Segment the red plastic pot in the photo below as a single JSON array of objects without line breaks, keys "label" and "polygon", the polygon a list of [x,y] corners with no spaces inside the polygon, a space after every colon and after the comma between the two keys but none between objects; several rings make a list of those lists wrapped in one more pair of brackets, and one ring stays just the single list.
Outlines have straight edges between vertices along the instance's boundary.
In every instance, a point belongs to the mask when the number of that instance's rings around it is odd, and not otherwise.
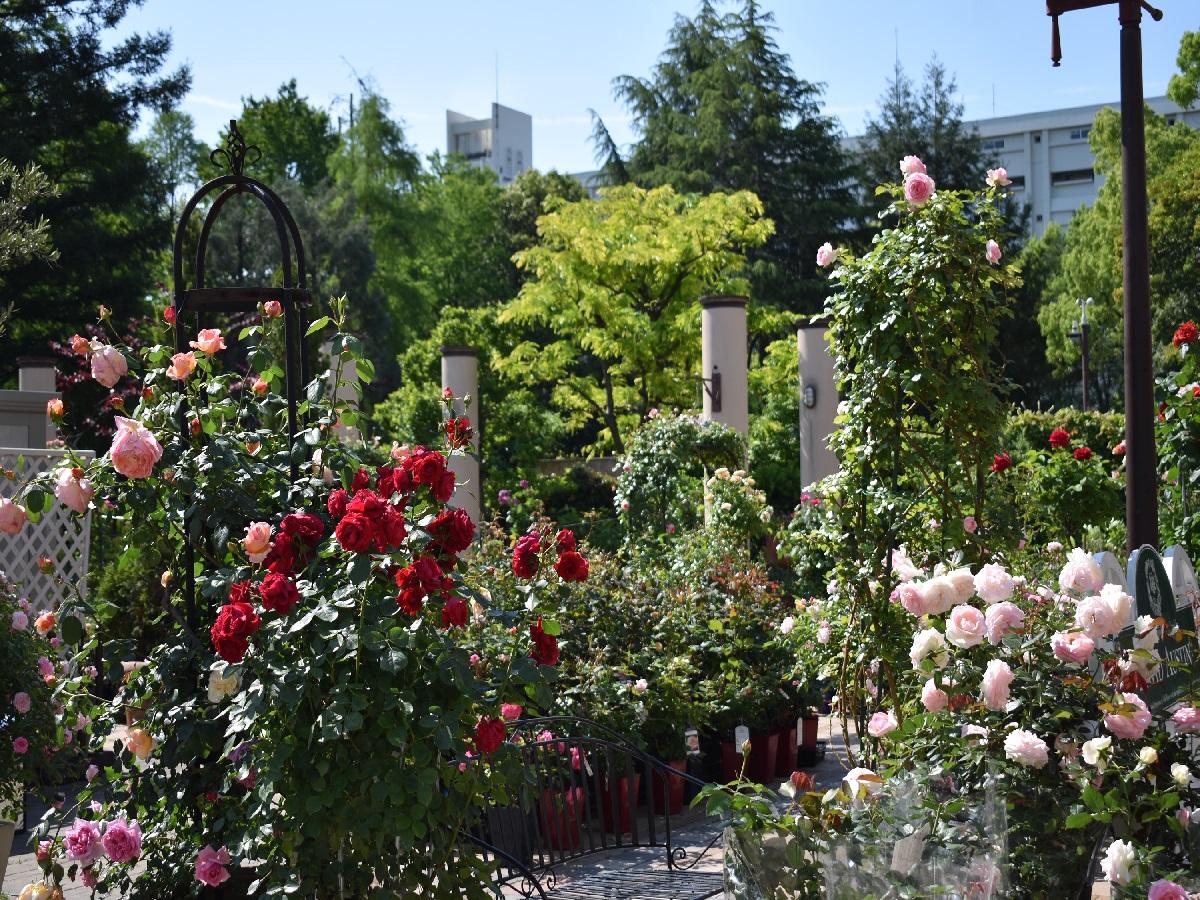
[{"label": "red plastic pot", "polygon": [[[623,776],[611,782],[606,781],[602,787],[600,799],[605,830],[610,833],[624,834],[630,831],[631,807],[636,807],[640,785],[640,774],[634,774],[632,778],[632,791],[629,776]],[[631,794],[633,799],[631,804]]]},{"label": "red plastic pot", "polygon": [[[655,814],[660,815],[667,811],[672,815],[676,815],[681,812],[684,800],[684,779],[678,776],[670,775],[656,768],[652,774],[652,785],[653,809]],[[668,763],[675,771],[686,772],[686,760],[673,760]]]},{"label": "red plastic pot", "polygon": [[783,778],[788,778],[796,768],[797,754],[797,731],[795,725],[779,730],[779,745],[777,751],[777,763],[775,771],[776,777]]},{"label": "red plastic pot", "polygon": [[807,750],[816,752],[817,742],[819,718],[816,716],[802,718],[802,729],[801,746]]},{"label": "red plastic pot", "polygon": [[747,765],[747,777],[752,781],[760,783],[766,783],[772,780],[775,774],[778,745],[778,733],[760,733],[751,733],[751,748]]},{"label": "red plastic pot", "polygon": [[545,788],[542,792],[540,801],[543,837],[549,849],[568,850],[578,848],[580,844],[581,820],[585,807],[586,799],[582,786],[564,790]]}]

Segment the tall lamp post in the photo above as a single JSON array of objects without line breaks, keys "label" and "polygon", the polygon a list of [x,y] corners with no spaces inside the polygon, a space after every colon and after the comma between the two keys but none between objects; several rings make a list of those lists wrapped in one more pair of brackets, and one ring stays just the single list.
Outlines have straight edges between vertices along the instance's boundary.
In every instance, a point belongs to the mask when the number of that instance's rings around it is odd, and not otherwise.
[{"label": "tall lamp post", "polygon": [[1143,8],[1158,22],[1163,14],[1144,0],[1046,0],[1047,14],[1052,17],[1052,64],[1057,67],[1062,58],[1058,19],[1061,14],[1075,10],[1117,4],[1120,36],[1124,263],[1123,291],[1124,295],[1125,431],[1127,485],[1126,498],[1127,549],[1132,550],[1146,544],[1157,546],[1159,540],[1152,360],[1151,323],[1149,300],[1149,264],[1141,36],[1140,25]]},{"label": "tall lamp post", "polygon": [[1068,337],[1079,344],[1081,352],[1082,408],[1086,412],[1090,409],[1089,396],[1089,339],[1088,306],[1094,302],[1093,298],[1089,297],[1077,301],[1081,308],[1081,318],[1076,330],[1068,333]]}]

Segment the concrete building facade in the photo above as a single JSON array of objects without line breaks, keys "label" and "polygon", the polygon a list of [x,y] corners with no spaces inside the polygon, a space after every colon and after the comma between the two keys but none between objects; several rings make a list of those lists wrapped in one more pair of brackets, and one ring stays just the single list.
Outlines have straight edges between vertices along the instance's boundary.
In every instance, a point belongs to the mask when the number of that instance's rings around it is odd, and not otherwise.
[{"label": "concrete building facade", "polygon": [[495,172],[501,185],[510,185],[518,175],[532,167],[532,116],[493,102],[490,118],[478,119],[450,110],[446,110],[447,153],[464,155],[471,164],[480,168],[488,168]]}]

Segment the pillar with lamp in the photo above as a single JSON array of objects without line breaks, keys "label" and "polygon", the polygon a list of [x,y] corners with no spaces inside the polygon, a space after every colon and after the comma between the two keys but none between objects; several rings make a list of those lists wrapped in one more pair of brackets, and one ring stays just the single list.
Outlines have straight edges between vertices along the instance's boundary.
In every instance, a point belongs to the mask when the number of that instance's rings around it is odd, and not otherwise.
[{"label": "pillar with lamp", "polygon": [[1081,357],[1082,409],[1086,412],[1090,409],[1089,394],[1089,335],[1088,308],[1094,301],[1092,297],[1075,301],[1081,306],[1081,318],[1075,330],[1068,332],[1068,337],[1080,346]]},{"label": "pillar with lamp", "polygon": [[1143,545],[1158,546],[1159,539],[1153,384],[1145,144],[1141,33],[1142,10],[1159,22],[1164,14],[1144,0],[1046,0],[1046,12],[1052,19],[1052,66],[1059,67],[1062,57],[1059,17],[1066,12],[1116,4],[1120,29],[1120,53],[1123,217],[1124,371],[1125,376],[1126,512],[1127,549],[1133,550]]}]

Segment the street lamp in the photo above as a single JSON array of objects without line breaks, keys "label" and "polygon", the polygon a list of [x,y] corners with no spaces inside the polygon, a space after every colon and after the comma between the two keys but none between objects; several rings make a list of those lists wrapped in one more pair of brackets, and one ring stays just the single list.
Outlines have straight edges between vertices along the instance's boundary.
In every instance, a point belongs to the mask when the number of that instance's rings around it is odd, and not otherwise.
[{"label": "street lamp", "polygon": [[1117,3],[1121,29],[1120,42],[1123,203],[1125,429],[1127,486],[1126,497],[1127,550],[1146,544],[1157,546],[1159,537],[1156,464],[1151,329],[1149,298],[1149,265],[1142,59],[1140,23],[1143,8],[1158,22],[1163,14],[1144,0],[1046,0],[1047,14],[1052,17],[1052,63],[1058,67],[1062,56],[1058,17],[1065,12]]},{"label": "street lamp", "polygon": [[1087,315],[1088,308],[1094,301],[1092,297],[1075,301],[1081,306],[1081,318],[1075,330],[1068,333],[1069,338],[1079,344],[1081,352],[1082,384],[1082,409],[1086,412],[1089,408],[1089,325]]}]

